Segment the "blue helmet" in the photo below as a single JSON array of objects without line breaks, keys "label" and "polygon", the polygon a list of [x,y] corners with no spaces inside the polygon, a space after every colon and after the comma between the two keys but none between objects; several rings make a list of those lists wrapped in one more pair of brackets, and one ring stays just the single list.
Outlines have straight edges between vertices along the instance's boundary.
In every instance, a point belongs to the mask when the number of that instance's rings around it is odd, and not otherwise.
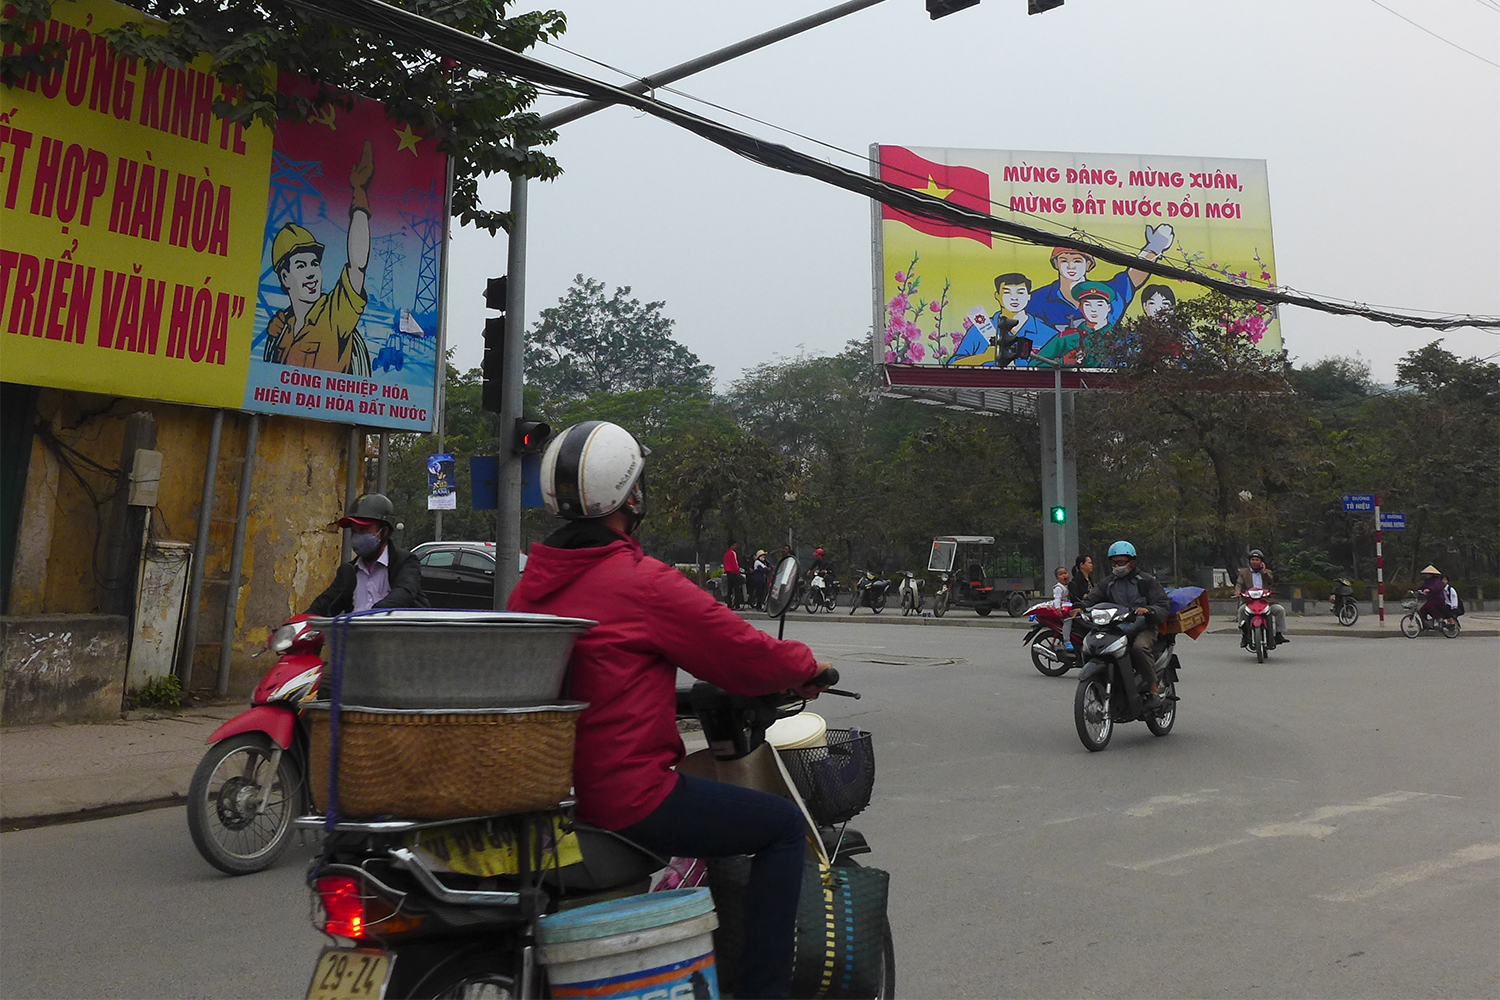
[{"label": "blue helmet", "polygon": [[1134,560],[1137,555],[1135,547],[1129,542],[1124,540],[1119,540],[1112,544],[1108,551],[1108,557],[1113,558],[1117,556],[1127,556]]}]

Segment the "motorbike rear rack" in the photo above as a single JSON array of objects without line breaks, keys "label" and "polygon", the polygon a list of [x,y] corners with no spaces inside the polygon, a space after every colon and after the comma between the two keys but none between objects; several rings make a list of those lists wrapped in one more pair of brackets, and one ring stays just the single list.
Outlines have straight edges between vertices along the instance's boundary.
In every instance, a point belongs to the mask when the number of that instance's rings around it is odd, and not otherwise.
[{"label": "motorbike rear rack", "polygon": [[[505,818],[517,815],[513,813],[500,813],[441,820],[388,819],[356,821],[352,820],[339,820],[334,827],[334,832],[390,835]],[[313,814],[294,818],[292,822],[293,827],[301,830],[320,831],[325,830],[326,816]],[[561,802],[544,812],[569,811],[576,803],[570,799]]]}]

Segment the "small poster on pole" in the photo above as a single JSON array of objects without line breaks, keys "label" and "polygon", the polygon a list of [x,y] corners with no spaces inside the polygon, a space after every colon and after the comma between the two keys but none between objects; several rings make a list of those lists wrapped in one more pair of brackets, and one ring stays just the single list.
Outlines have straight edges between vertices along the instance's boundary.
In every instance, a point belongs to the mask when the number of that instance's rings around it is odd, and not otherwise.
[{"label": "small poster on pole", "polygon": [[435,454],[428,457],[427,466],[429,482],[429,493],[427,505],[429,510],[456,510],[456,484],[454,476],[454,458],[452,454]]}]

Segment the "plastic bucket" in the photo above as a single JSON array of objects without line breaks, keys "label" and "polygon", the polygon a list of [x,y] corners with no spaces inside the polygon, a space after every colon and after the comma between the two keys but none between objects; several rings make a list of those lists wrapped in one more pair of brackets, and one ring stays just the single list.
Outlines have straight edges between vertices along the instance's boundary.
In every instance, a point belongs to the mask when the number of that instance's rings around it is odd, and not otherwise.
[{"label": "plastic bucket", "polygon": [[540,917],[536,927],[541,961],[547,968],[551,997],[602,1000],[651,996],[663,1000],[687,1000],[698,997],[720,997],[713,948],[713,931],[718,925],[711,894],[706,887],[636,895]]},{"label": "plastic bucket", "polygon": [[797,715],[777,720],[766,730],[766,741],[777,750],[801,749],[827,746],[827,725],[825,719],[816,713],[802,712]]}]

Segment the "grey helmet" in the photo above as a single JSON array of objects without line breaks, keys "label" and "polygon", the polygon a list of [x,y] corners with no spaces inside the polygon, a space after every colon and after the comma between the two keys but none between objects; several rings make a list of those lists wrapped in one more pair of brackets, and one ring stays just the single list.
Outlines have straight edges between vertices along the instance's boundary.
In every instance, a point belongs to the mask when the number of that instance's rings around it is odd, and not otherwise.
[{"label": "grey helmet", "polygon": [[336,523],[341,527],[349,527],[355,524],[378,522],[384,524],[391,533],[402,526],[398,521],[394,506],[388,497],[379,493],[370,493],[359,496],[350,506],[346,515]]}]

